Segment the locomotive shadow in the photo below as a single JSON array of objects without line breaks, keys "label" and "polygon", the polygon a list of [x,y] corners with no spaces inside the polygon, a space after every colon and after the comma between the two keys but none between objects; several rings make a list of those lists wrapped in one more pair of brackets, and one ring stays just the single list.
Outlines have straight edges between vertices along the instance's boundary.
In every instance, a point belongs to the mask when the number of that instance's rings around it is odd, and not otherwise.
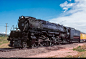
[{"label": "locomotive shadow", "polygon": [[54,46],[50,47],[47,47],[44,49],[52,51],[63,49],[66,49],[63,47]]},{"label": "locomotive shadow", "polygon": [[52,46],[46,47],[47,50],[52,50],[50,51],[56,50],[65,49],[65,47],[61,47],[65,45],[73,44],[73,42],[70,43],[63,43]]}]

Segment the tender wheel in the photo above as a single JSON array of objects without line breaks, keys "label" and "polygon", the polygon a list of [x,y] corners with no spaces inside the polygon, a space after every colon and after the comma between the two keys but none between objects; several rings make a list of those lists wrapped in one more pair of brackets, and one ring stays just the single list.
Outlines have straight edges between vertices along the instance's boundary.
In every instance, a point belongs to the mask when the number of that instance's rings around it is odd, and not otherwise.
[{"label": "tender wheel", "polygon": [[69,44],[73,43],[72,42],[71,38],[69,41]]},{"label": "tender wheel", "polygon": [[66,41],[70,44],[71,43],[71,39],[67,39]]},{"label": "tender wheel", "polygon": [[27,48],[27,43],[25,42],[22,43],[22,48],[25,48],[23,49]]},{"label": "tender wheel", "polygon": [[80,38],[78,42],[79,44],[80,42]]}]

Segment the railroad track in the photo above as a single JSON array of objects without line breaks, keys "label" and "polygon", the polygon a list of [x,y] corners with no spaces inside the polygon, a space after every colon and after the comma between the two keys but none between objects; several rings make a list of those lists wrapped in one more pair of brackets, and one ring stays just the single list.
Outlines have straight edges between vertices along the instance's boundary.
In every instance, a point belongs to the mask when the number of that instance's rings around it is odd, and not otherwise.
[{"label": "railroad track", "polygon": [[14,48],[0,48],[0,52],[4,52],[15,51],[20,49]]},{"label": "railroad track", "polygon": [[30,48],[26,48],[22,49],[16,48],[0,48],[0,52],[5,52],[14,51],[23,50],[32,49]]},{"label": "railroad track", "polygon": [[[62,47],[65,45],[69,45],[69,46],[75,43],[67,44],[69,43],[63,43],[59,45],[49,46],[45,47],[47,46],[39,47],[38,48],[45,48],[48,50],[57,50],[65,48],[66,47]],[[37,47],[33,48],[21,48],[23,49],[15,48],[0,48],[0,52],[5,52],[14,51],[22,50],[26,50],[30,49],[28,50],[33,49],[37,49],[37,48]],[[84,43],[85,43],[85,42],[84,41]],[[78,43],[77,42],[77,44],[78,44]]]}]

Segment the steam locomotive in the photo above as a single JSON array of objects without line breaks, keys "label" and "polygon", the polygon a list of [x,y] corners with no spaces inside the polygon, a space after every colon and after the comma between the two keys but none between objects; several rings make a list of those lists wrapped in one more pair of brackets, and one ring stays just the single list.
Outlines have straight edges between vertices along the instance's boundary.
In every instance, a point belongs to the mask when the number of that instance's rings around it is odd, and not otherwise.
[{"label": "steam locomotive", "polygon": [[80,42],[80,31],[73,28],[64,26],[59,24],[52,23],[44,20],[33,18],[35,17],[25,16],[20,16],[18,20],[18,26],[19,30],[11,30],[10,34],[7,40],[11,42],[10,43],[9,46],[12,47],[18,48],[16,47],[21,48],[31,47],[34,48],[32,47],[47,46],[51,46],[59,44],[65,42],[63,41],[70,43],[74,41],[76,42]]}]

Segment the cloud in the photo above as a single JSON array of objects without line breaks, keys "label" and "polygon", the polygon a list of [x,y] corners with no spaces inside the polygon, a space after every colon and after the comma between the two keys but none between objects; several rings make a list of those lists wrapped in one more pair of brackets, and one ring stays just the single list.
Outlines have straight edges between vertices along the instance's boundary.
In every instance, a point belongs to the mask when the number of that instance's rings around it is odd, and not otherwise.
[{"label": "cloud", "polygon": [[66,11],[63,12],[65,12],[75,4],[76,3],[68,3],[66,0],[64,3],[60,4],[60,7],[64,8],[62,9]]},{"label": "cloud", "polygon": [[3,32],[4,34],[6,33],[4,32]]},{"label": "cloud", "polygon": [[72,0],[67,0],[70,1]]},{"label": "cloud", "polygon": [[5,32],[0,32],[1,34],[5,34]]},{"label": "cloud", "polygon": [[[59,23],[64,25],[65,26],[72,27],[85,33],[86,33],[86,0],[73,0],[76,2],[72,3],[68,3],[66,0],[64,3],[60,4],[60,7],[64,9],[62,10],[65,11],[61,14],[62,15],[56,18],[50,19],[50,22]],[[64,20],[65,20],[65,21],[64,22]]]}]

